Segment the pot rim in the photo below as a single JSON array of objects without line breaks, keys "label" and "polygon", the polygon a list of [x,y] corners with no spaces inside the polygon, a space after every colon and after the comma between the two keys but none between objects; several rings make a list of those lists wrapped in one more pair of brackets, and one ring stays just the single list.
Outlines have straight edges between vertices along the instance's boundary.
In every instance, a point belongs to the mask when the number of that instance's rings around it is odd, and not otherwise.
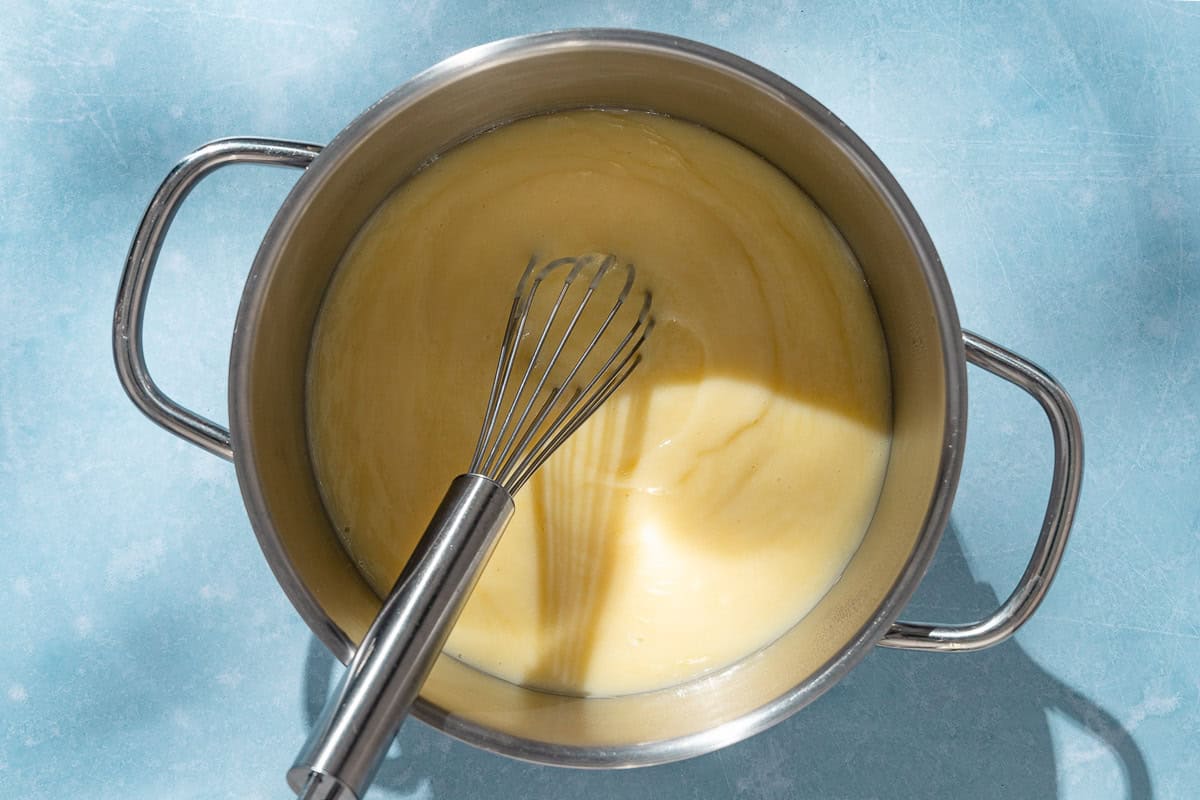
[{"label": "pot rim", "polygon": [[518,737],[459,717],[419,696],[410,713],[420,720],[467,743],[522,760],[551,765],[602,768],[656,765],[698,756],[745,739],[791,716],[846,675],[887,632],[922,580],[947,523],[959,477],[966,430],[966,363],[962,333],[948,282],[929,234],[897,181],[870,148],[840,119],[795,85],[761,66],[715,47],[668,34],[623,29],[583,28],[522,35],[476,46],[445,59],[383,96],[347,125],[311,163],[280,206],[258,250],[237,314],[229,368],[229,415],[233,458],[239,483],[257,540],[277,581],[311,630],[343,662],[349,662],[355,644],[327,615],[291,564],[273,527],[258,477],[259,465],[249,441],[250,414],[249,391],[251,344],[265,297],[266,279],[295,229],[300,211],[323,189],[329,177],[361,141],[385,123],[397,111],[478,68],[567,49],[596,48],[665,54],[691,60],[714,70],[729,72],[805,114],[823,133],[838,142],[898,218],[917,256],[930,293],[942,349],[946,391],[943,441],[935,488],[920,534],[902,570],[871,618],[843,645],[841,651],[793,689],[745,715],[700,732],[666,740],[602,748],[561,745]]}]

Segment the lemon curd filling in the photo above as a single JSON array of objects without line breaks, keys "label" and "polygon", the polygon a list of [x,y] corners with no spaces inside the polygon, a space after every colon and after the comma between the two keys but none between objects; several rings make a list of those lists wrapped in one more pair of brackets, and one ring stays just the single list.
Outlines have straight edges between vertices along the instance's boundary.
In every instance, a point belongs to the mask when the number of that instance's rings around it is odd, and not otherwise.
[{"label": "lemon curd filling", "polygon": [[327,509],[347,550],[380,596],[387,593],[453,477],[466,470],[475,448],[514,285],[530,258],[608,251],[633,264],[653,294],[657,326],[634,375],[516,495],[516,512],[447,644],[446,652],[509,681],[569,694],[612,695],[660,688],[732,663],[777,638],[806,614],[837,580],[865,534],[883,481],[890,440],[890,388],[884,339],[868,289],[851,252],[824,214],[782,172],[726,137],[685,122],[643,113],[587,110],[529,118],[496,129],[455,148],[410,178],[376,211],[342,259],[322,308],[310,361],[307,406],[311,453]]}]

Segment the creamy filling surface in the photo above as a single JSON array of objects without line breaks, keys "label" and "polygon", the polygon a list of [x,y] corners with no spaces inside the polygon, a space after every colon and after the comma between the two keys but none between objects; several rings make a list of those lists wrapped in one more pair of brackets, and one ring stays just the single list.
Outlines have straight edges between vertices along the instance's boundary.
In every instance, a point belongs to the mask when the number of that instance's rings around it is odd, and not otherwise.
[{"label": "creamy filling surface", "polygon": [[860,542],[875,508],[890,446],[890,389],[883,335],[867,286],[846,244],[816,205],[777,169],[733,141],[690,123],[634,112],[578,111],[520,120],[457,147],[409,179],[373,215],[344,257],[324,302],[311,356],[307,402],[312,457],[330,517],[347,549],[378,593],[386,594],[452,478],[467,469],[474,451],[513,289],[532,252],[547,258],[599,251],[633,262],[653,295],[657,327],[634,376],[543,468],[516,497],[516,513],[449,640],[447,651],[477,667],[517,683],[574,694],[613,695],[664,687],[734,662],[773,640],[804,616],[836,581]]}]

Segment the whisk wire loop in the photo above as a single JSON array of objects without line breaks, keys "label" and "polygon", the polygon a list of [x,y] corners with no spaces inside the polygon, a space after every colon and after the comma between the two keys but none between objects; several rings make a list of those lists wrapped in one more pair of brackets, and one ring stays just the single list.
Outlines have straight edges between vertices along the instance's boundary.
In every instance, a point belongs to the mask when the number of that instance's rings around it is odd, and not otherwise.
[{"label": "whisk wire loop", "polygon": [[[524,395],[527,384],[536,366],[547,337],[571,284],[581,268],[580,259],[568,258],[554,259],[539,271],[533,281],[529,293],[518,306],[519,320],[514,338],[506,343],[509,350],[509,363],[505,370],[505,386],[535,298],[542,283],[549,274],[569,264],[573,266],[562,286],[551,308],[526,368],[496,436],[496,445],[505,440],[505,446],[493,448],[479,473],[487,475],[494,469],[494,462],[511,444],[516,432],[508,433],[514,412]],[[497,400],[498,405],[503,400],[503,386],[500,396]],[[533,402],[537,394],[536,390],[529,402]],[[517,426],[524,421],[524,414]]]},{"label": "whisk wire loop", "polygon": [[469,472],[476,473],[480,467],[480,460],[483,455],[484,448],[490,437],[499,409],[499,402],[504,392],[511,369],[511,365],[516,351],[515,343],[520,340],[521,332],[518,328],[524,324],[525,316],[522,312],[522,302],[526,284],[537,263],[537,258],[535,254],[530,259],[519,281],[513,300],[505,332],[502,338],[499,356],[490,392],[488,405],[484,419],[484,426],[471,462]]},{"label": "whisk wire loop", "polygon": [[[501,472],[506,481],[511,475],[515,491],[539,468],[554,450],[572,433],[613,393],[640,362],[640,349],[653,325],[653,320],[649,318],[650,296],[648,293],[637,320],[618,345],[585,386],[578,390],[547,428],[558,433],[543,435],[541,444],[525,451],[524,457],[514,465],[507,462]],[[573,412],[578,412],[575,421],[567,421]],[[642,335],[634,341],[640,330]]]},{"label": "whisk wire loop", "polygon": [[[536,257],[531,259],[518,285],[505,331],[482,430],[469,471],[491,478],[514,494],[568,437],[620,386],[641,360],[639,351],[654,322],[649,314],[651,297],[647,292],[635,322],[599,367],[585,373],[584,366],[603,357],[596,352],[632,291],[637,271],[631,263],[624,266],[624,279],[604,317],[562,379],[551,383],[551,375],[573,338],[583,341],[584,329],[578,324],[608,275],[618,273],[616,256],[589,255],[556,259],[536,270]],[[550,275],[570,266],[543,322],[532,321],[535,297]],[[518,350],[527,330],[538,337],[512,397],[508,398]],[[587,270],[593,270],[573,312],[565,302],[570,287]],[[571,315],[554,345],[547,347],[558,318]]]},{"label": "whisk wire loop", "polygon": [[[570,421],[551,436],[547,438],[521,462],[514,476],[507,480],[506,486],[510,486],[510,493],[515,494],[525,483],[566,440],[609,398],[640,363],[642,359],[642,355],[631,350],[617,367],[606,378],[598,391],[589,398]],[[637,348],[644,341],[643,337],[638,340]],[[567,413],[563,413],[560,418],[565,418]],[[577,396],[583,396],[580,391]]]},{"label": "whisk wire loop", "polygon": [[[550,399],[531,423],[524,427],[524,435],[514,448],[507,448],[501,457],[501,464],[496,471],[501,475],[507,475],[521,452],[540,429],[551,408],[558,402],[595,349],[608,329],[627,298],[635,277],[635,271],[632,265],[628,265],[626,281],[604,320],[570,370],[557,386],[552,388]],[[581,316],[604,275],[616,261],[615,257],[608,256],[598,269],[574,315],[563,334],[549,364],[557,363]],[[615,351],[592,380],[593,384],[617,356]],[[551,372],[547,368],[534,394],[540,392]],[[563,419],[561,415],[553,424],[557,424]],[[524,417],[517,427],[522,428]],[[583,391],[592,388],[590,383]]]}]

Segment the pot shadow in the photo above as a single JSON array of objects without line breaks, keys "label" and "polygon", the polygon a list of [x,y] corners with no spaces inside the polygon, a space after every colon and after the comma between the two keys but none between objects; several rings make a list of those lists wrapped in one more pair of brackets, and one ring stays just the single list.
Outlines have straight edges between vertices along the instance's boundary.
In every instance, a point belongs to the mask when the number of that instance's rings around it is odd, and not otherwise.
[{"label": "pot shadow", "polygon": [[[857,799],[893,797],[962,798],[1049,798],[1059,796],[1057,759],[1050,727],[1051,711],[1089,734],[1119,765],[1124,781],[1124,796],[1132,800],[1150,800],[1153,794],[1146,761],[1133,737],[1112,714],[1041,667],[1014,639],[978,654],[915,653],[878,648],[824,696],[788,720],[752,738],[707,756],[658,767],[619,771],[566,770],[523,763],[480,751],[418,724],[406,723],[379,773],[370,797],[393,798],[621,796],[627,798],[700,797]],[[943,609],[945,614],[981,612],[999,601],[992,587],[974,580],[952,523],[922,585],[920,606]],[[315,638],[311,641],[305,668],[303,710],[307,728],[311,728],[341,667]]]}]

